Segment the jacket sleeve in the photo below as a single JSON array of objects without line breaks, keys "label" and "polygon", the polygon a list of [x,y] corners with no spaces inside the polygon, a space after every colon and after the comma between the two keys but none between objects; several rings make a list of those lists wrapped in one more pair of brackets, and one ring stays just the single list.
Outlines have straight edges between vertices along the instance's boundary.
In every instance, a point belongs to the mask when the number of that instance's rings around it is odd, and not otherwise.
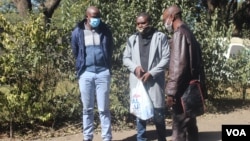
[{"label": "jacket sleeve", "polygon": [[185,89],[185,85],[188,85],[188,82],[185,82],[190,79],[186,78],[190,76],[189,59],[189,48],[188,44],[187,39],[184,34],[183,34],[179,32],[175,32],[174,36],[173,34],[173,39],[174,39],[171,47],[169,71],[167,86],[166,87],[165,92],[167,95],[176,96],[177,96],[178,92],[180,95]]},{"label": "jacket sleeve", "polygon": [[167,37],[164,33],[160,34],[160,38],[159,43],[157,43],[160,48],[159,50],[160,50],[161,55],[160,60],[157,65],[150,70],[149,73],[155,78],[160,74],[165,71],[169,64],[170,56],[170,51],[168,42]]},{"label": "jacket sleeve", "polygon": [[108,43],[109,41],[108,48],[109,48],[108,51],[108,55],[109,59],[108,57],[109,63],[109,67],[112,68],[112,58],[113,54],[114,46],[113,36],[111,31],[109,28],[108,32],[109,30],[108,35],[108,39],[109,37]]},{"label": "jacket sleeve", "polygon": [[133,54],[132,49],[132,47],[133,43],[132,45],[131,40],[135,40],[136,37],[133,37],[136,35],[132,35],[127,41],[125,49],[123,53],[123,65],[128,68],[128,69],[130,72],[134,72],[137,66],[137,64],[135,64],[132,60],[132,52]]},{"label": "jacket sleeve", "polygon": [[78,40],[77,42],[78,39],[76,35],[77,35],[77,29],[74,29],[71,35],[71,44],[72,52],[75,58],[77,58],[78,52],[79,51]]}]

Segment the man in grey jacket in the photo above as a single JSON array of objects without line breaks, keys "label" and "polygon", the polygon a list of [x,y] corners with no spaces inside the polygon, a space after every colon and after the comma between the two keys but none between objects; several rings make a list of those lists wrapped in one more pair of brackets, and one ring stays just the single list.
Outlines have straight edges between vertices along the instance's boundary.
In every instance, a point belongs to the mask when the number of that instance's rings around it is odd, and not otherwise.
[{"label": "man in grey jacket", "polygon": [[[169,63],[170,52],[167,38],[165,34],[156,30],[156,29],[151,26],[151,18],[149,14],[145,13],[140,13],[136,19],[137,28],[137,32],[129,37],[123,56],[123,64],[127,67],[130,72],[129,80],[130,84],[130,92],[136,85],[139,79],[143,82],[146,90],[147,91],[152,102],[154,107],[154,115],[153,119],[155,124],[158,135],[158,141],[166,141],[165,113],[165,97],[164,93],[165,81],[165,72]],[[141,119],[137,118],[137,141],[146,141],[146,121]]]}]

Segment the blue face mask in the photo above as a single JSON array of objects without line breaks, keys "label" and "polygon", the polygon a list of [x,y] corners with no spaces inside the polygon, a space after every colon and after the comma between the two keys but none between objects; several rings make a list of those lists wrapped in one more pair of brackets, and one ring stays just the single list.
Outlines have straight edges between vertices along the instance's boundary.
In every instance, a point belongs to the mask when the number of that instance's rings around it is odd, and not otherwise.
[{"label": "blue face mask", "polygon": [[100,22],[100,18],[90,18],[90,23],[88,23],[92,26],[91,27],[95,28],[99,26]]}]

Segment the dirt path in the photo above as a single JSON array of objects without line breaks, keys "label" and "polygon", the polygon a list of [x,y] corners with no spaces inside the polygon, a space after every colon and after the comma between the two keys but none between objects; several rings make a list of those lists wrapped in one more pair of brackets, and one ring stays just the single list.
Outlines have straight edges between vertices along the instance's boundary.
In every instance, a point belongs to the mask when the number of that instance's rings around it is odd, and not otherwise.
[{"label": "dirt path", "polygon": [[[250,109],[238,109],[234,111],[229,113],[219,114],[206,114],[202,116],[197,119],[199,130],[199,135],[200,141],[221,141],[221,125],[226,124],[246,124],[250,125]],[[134,130],[128,130],[130,131],[125,131],[113,132],[113,141],[136,141],[136,131]],[[78,134],[53,138],[44,138],[36,140],[31,140],[34,141],[82,141],[83,139],[82,134],[80,133]],[[147,127],[147,134],[149,138],[150,141],[156,141],[156,135],[154,126],[150,125],[148,126]],[[167,137],[168,141],[170,141],[171,137],[171,128],[169,124],[167,127]],[[94,139],[94,141],[102,141],[100,136],[102,136],[99,134],[95,134]],[[10,139],[0,139],[0,141],[10,141]],[[20,139],[16,139],[12,141],[25,141],[21,139]]]}]

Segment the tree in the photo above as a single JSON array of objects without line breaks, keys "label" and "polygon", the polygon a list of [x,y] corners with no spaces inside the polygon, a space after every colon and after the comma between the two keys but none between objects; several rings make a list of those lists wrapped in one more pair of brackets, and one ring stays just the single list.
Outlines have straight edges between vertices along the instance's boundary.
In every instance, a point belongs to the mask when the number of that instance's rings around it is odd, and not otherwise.
[{"label": "tree", "polygon": [[[51,125],[51,120],[53,120],[52,129],[54,124],[58,121],[72,120],[76,121],[80,119],[81,107],[79,103],[79,93],[75,87],[69,87],[68,83],[58,87],[58,83],[71,80],[75,81],[74,66],[74,60],[71,54],[70,43],[70,34],[75,24],[83,18],[86,8],[90,5],[95,5],[100,8],[102,15],[102,20],[109,24],[113,34],[115,47],[113,61],[113,78],[111,86],[111,110],[113,117],[113,123],[119,127],[133,121],[129,115],[129,97],[128,74],[122,64],[122,55],[127,38],[135,32],[135,19],[137,14],[142,11],[150,13],[152,17],[153,24],[161,31],[165,32],[161,16],[164,9],[173,4],[177,4],[182,8],[183,20],[191,27],[202,46],[204,60],[208,83],[207,82],[210,96],[221,95],[225,90],[223,86],[228,84],[227,78],[222,73],[223,67],[225,62],[222,55],[227,46],[222,37],[230,37],[232,27],[225,27],[223,16],[218,8],[211,12],[211,16],[207,18],[207,10],[201,2],[201,0],[168,0],[109,0],[65,0],[61,2],[60,0],[39,0],[41,9],[40,14],[31,14],[17,23],[17,17],[10,16],[9,13],[4,14],[0,14],[0,38],[1,42],[0,46],[4,49],[4,53],[0,56],[0,125],[3,126],[3,123],[22,123],[23,126],[30,123],[33,128],[35,124],[42,124]],[[46,27],[43,23],[45,15],[49,20],[51,28],[46,29]],[[235,66],[233,70],[238,70]],[[60,91],[66,89],[64,93]],[[11,13],[16,16],[16,13]]]},{"label": "tree", "polygon": [[219,13],[221,16],[222,23],[229,25],[231,21],[235,26],[235,29],[233,33],[233,36],[237,36],[242,37],[242,31],[245,29],[249,31],[250,29],[250,0],[202,0],[204,5],[207,7],[209,16],[211,16],[211,14],[215,12],[215,9],[219,9]]},{"label": "tree", "polygon": [[[207,8],[208,16],[211,20],[211,15],[217,8],[220,9],[219,15],[220,13],[220,17],[222,22],[221,23],[229,26],[231,22],[235,25],[235,29],[233,33],[233,36],[244,36],[242,31],[245,29],[249,31],[250,33],[250,19],[250,6],[250,0],[195,0],[197,1],[186,0],[190,3],[196,3],[197,5],[204,6]],[[13,1],[21,16],[26,16],[28,12],[32,11],[32,1],[35,2],[40,3],[40,10],[44,13],[45,17],[45,23],[50,23],[50,20],[55,10],[59,5],[61,1],[62,0],[11,0]],[[94,1],[94,3],[108,3],[113,1],[107,0],[102,1],[96,0]],[[77,0],[72,0],[71,2],[73,3],[79,1]],[[165,2],[159,0],[157,3],[163,3]],[[130,1],[128,0],[129,1],[124,1],[124,3],[130,3]],[[181,3],[181,1],[175,1],[175,3]],[[142,0],[141,2],[137,2],[139,3],[143,3]]]},{"label": "tree", "polygon": [[45,23],[47,24],[51,22],[51,19],[54,12],[59,5],[61,1],[62,0],[48,0],[45,2],[41,3],[40,7],[42,10],[45,16]]},{"label": "tree", "polygon": [[[54,12],[59,5],[61,1],[62,0],[47,0],[45,1],[40,3],[39,9],[42,11],[45,17],[45,22],[46,24],[50,23],[50,20]],[[31,0],[12,0],[18,11],[21,16],[23,17],[28,15],[28,13],[32,11],[32,4]]]},{"label": "tree", "polygon": [[29,10],[30,12],[32,9],[32,7],[31,0],[13,0],[13,2],[15,5],[17,9],[21,16],[26,16]]}]

